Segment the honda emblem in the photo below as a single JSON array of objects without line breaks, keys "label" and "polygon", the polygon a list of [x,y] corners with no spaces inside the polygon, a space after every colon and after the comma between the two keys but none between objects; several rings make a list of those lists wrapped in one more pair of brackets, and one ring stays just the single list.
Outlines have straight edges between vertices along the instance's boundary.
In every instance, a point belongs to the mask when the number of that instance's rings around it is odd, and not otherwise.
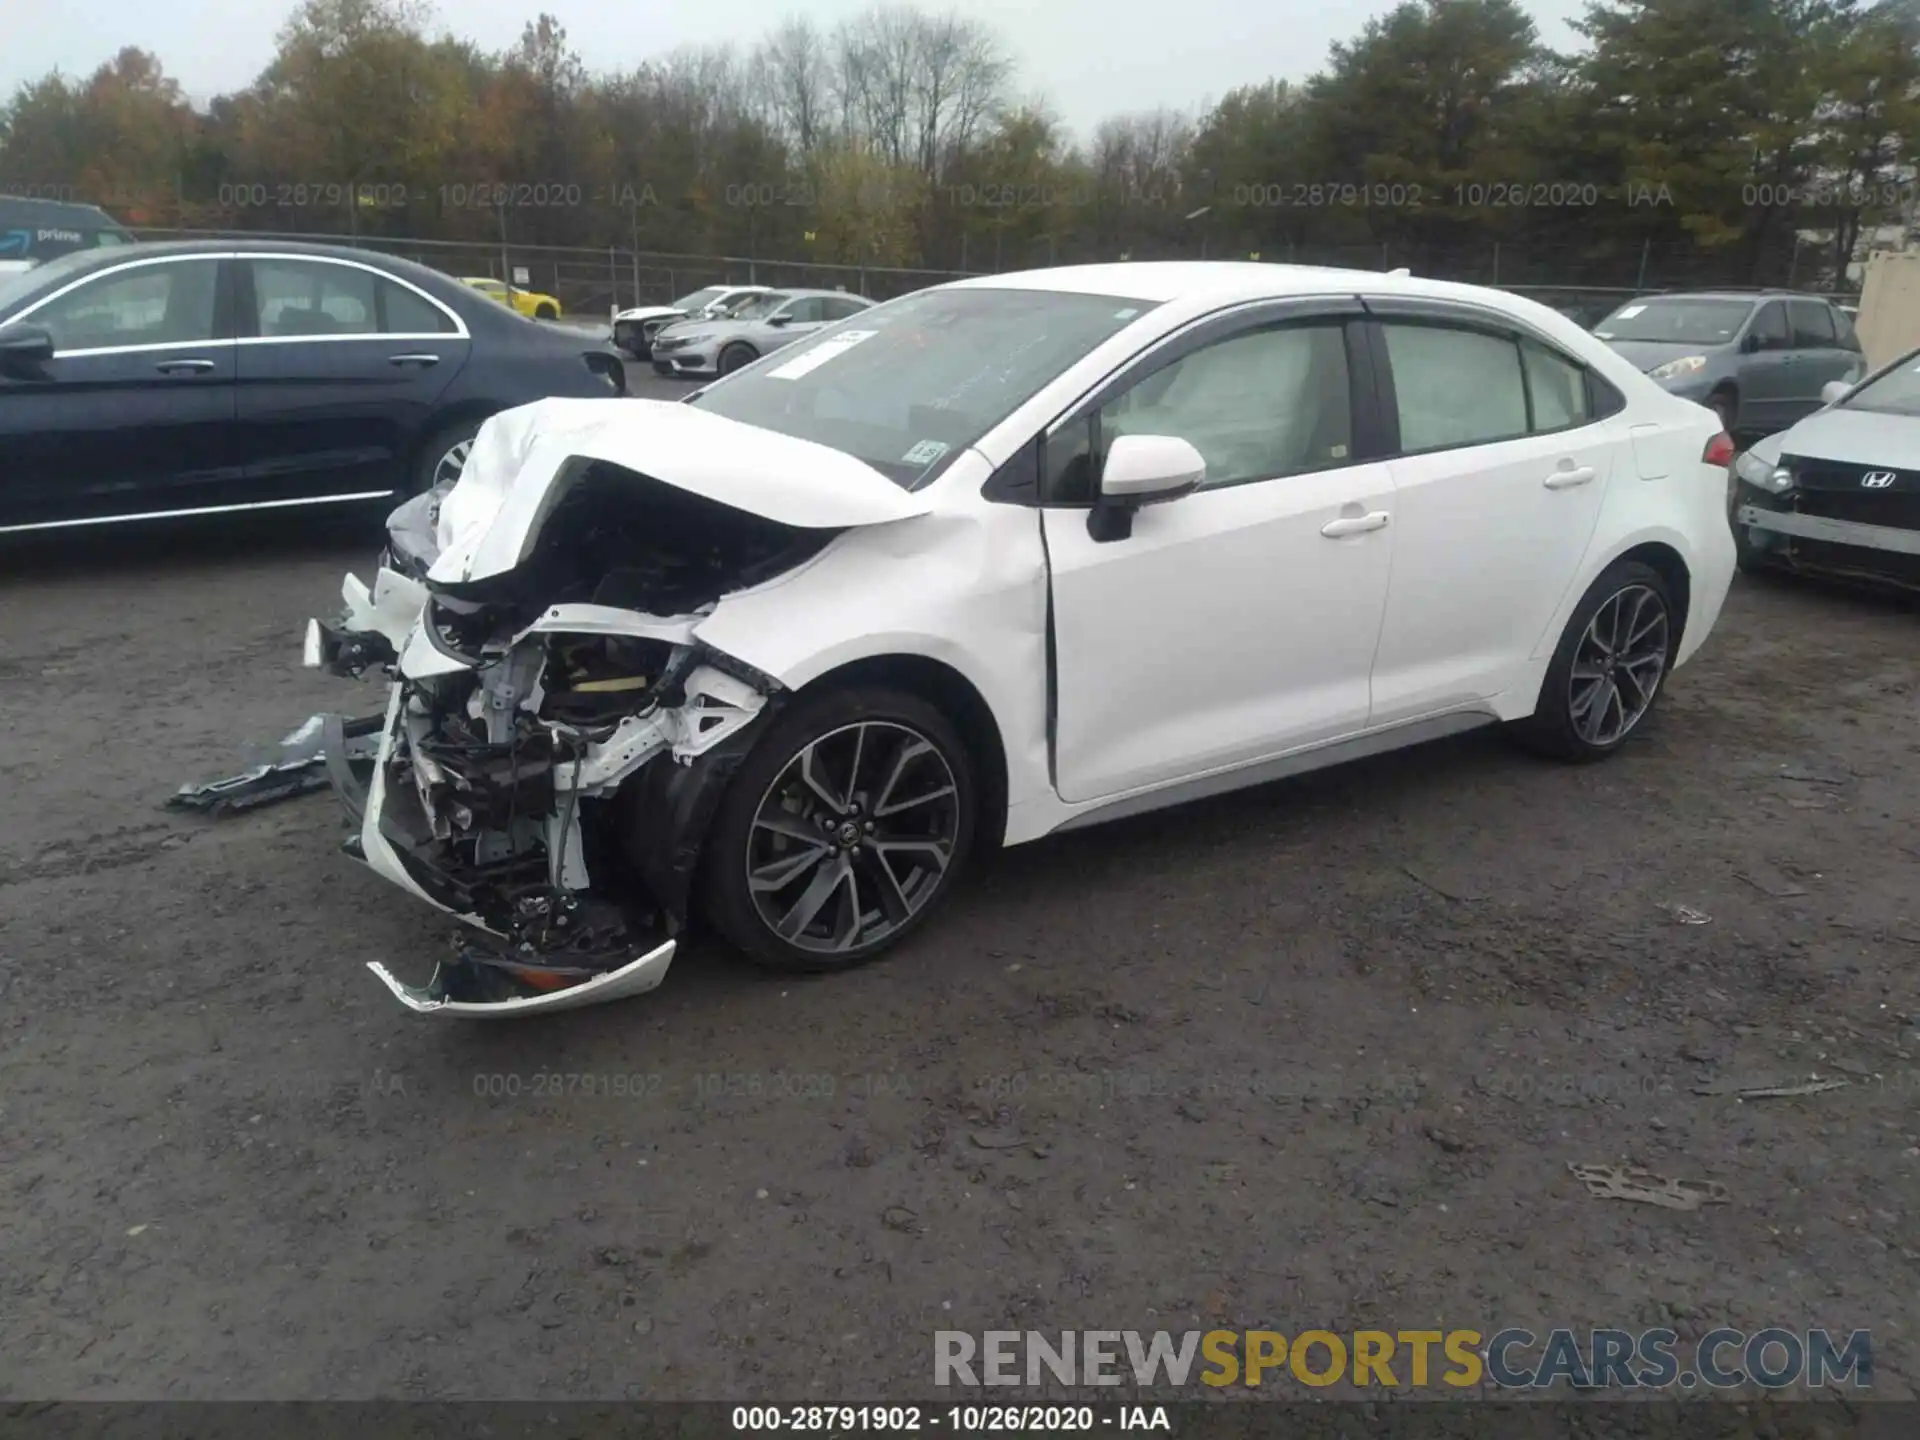
[{"label": "honda emblem", "polygon": [[1864,473],[1861,478],[1861,485],[1865,488],[1888,488],[1893,484],[1896,477],[1893,471],[1880,470]]}]

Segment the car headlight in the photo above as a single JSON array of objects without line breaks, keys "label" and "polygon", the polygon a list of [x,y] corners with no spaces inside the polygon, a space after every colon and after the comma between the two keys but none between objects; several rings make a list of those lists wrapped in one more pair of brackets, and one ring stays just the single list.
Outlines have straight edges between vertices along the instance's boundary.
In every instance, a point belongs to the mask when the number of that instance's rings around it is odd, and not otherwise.
[{"label": "car headlight", "polygon": [[1761,460],[1751,450],[1738,455],[1734,465],[1735,473],[1742,481],[1755,487],[1777,495],[1793,488],[1794,476],[1789,468],[1780,464]]},{"label": "car headlight", "polygon": [[1671,379],[1698,372],[1706,367],[1706,357],[1697,354],[1678,358],[1662,364],[1648,372],[1650,378],[1657,380]]},{"label": "car headlight", "polygon": [[688,334],[676,334],[671,337],[684,344],[696,344],[703,343],[712,338],[709,332],[696,332]]}]

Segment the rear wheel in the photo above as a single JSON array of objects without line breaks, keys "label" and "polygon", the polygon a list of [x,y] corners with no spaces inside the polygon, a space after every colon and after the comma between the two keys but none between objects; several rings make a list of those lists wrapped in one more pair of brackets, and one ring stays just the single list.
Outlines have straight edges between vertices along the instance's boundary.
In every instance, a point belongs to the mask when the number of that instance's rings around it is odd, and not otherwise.
[{"label": "rear wheel", "polygon": [[718,370],[720,374],[729,374],[750,364],[759,357],[757,353],[751,346],[742,343],[736,343],[725,348],[719,357]]},{"label": "rear wheel", "polygon": [[1679,632],[1678,619],[1667,584],[1657,571],[1638,561],[1619,561],[1596,580],[1577,605],[1548,668],[1535,714],[1514,727],[1516,736],[1541,752],[1572,761],[1593,761],[1614,753],[1647,720],[1663,687]]},{"label": "rear wheel", "polygon": [[420,451],[412,481],[412,493],[422,493],[457,480],[463,469],[482,421],[475,419],[453,423],[434,433]]},{"label": "rear wheel", "polygon": [[919,927],[953,888],[973,840],[977,782],[968,750],[943,714],[917,695],[881,687],[858,687],[801,698],[759,741],[724,795],[702,859],[703,910],[719,932],[759,965],[787,972],[822,972],[851,968],[876,957]]},{"label": "rear wheel", "polygon": [[544,303],[536,306],[534,316],[538,320],[550,321],[558,319],[558,311],[553,305]]}]

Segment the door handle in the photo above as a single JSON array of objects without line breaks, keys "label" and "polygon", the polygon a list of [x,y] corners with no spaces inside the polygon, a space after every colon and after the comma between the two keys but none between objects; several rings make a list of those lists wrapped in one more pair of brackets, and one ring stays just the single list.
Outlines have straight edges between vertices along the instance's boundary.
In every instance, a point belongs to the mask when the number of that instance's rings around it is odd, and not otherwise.
[{"label": "door handle", "polygon": [[1545,479],[1545,487],[1555,490],[1570,488],[1588,483],[1595,478],[1595,470],[1589,466],[1556,470]]},{"label": "door handle", "polygon": [[164,374],[185,373],[201,373],[212,371],[216,363],[209,359],[199,358],[179,358],[160,361],[155,365],[155,369]]},{"label": "door handle", "polygon": [[1330,538],[1340,538],[1382,529],[1389,523],[1389,512],[1377,511],[1361,516],[1343,517],[1329,522],[1321,528],[1321,535]]},{"label": "door handle", "polygon": [[397,366],[412,364],[428,367],[438,363],[440,357],[434,354],[424,353],[414,353],[396,355],[389,357],[389,363]]}]

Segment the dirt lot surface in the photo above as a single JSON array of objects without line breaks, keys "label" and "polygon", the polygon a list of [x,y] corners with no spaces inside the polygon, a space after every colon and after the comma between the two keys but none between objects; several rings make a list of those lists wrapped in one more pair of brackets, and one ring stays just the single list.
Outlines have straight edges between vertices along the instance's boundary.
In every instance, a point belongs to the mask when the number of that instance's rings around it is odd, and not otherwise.
[{"label": "dirt lot surface", "polygon": [[[1873,1328],[1878,1397],[1914,1396],[1920,1280],[1920,729],[1920,630],[1910,606],[1803,585],[1740,583],[1706,652],[1676,677],[1651,728],[1612,764],[1561,769],[1482,735],[1012,851],[984,867],[941,922],[889,963],[816,983],[766,979],[709,942],[692,942],[653,996],[551,1020],[489,1026],[409,1017],[365,970],[377,958],[423,979],[444,940],[441,920],[338,853],[341,817],[326,794],[215,823],[159,809],[176,784],[230,772],[318,708],[374,709],[380,694],[299,669],[301,623],[336,606],[340,570],[368,562],[374,535],[287,534],[288,527],[10,553],[0,574],[0,1397],[926,1398],[936,1329],[1676,1326]],[[1626,1161],[1727,1188],[1728,1203],[1686,1213],[1588,1195],[1568,1164]],[[1694,1092],[1820,1074],[1847,1087],[1788,1099]]]}]

